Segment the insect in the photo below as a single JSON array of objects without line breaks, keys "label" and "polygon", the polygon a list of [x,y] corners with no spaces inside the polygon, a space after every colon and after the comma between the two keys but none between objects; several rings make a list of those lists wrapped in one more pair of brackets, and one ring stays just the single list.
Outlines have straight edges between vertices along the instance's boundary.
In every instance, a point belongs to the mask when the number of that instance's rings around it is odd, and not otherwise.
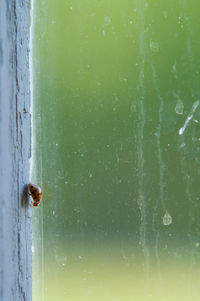
[{"label": "insect", "polygon": [[31,205],[34,207],[37,207],[39,205],[42,198],[42,191],[40,187],[38,185],[30,183],[29,185],[28,183],[29,195],[31,196],[33,200]]}]

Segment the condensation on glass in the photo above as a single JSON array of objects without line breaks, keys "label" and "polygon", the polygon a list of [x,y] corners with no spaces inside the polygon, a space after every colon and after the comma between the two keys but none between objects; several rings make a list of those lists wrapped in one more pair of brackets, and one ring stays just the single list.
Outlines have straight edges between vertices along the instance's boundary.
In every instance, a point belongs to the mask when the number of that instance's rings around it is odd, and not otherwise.
[{"label": "condensation on glass", "polygon": [[42,187],[44,195],[42,205],[33,212],[34,233],[33,260],[33,301],[50,301],[131,300],[199,301],[200,257],[200,156],[200,123],[199,54],[200,50],[198,22],[200,5],[197,0],[187,1],[146,1],[142,0],[124,1],[109,0],[96,1],[35,1],[33,15],[33,42],[32,55],[33,77],[33,163],[32,180]]}]

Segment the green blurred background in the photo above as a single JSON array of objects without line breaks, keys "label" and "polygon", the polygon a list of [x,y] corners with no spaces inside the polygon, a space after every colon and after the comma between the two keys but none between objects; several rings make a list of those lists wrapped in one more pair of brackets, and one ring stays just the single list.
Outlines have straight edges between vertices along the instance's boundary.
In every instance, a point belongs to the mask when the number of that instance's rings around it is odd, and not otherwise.
[{"label": "green blurred background", "polygon": [[172,301],[199,300],[200,266],[200,87],[199,79],[200,61],[199,16],[200,4],[198,0],[149,1],[139,0],[78,0],[43,1],[33,0],[32,25],[33,142],[32,181],[42,186],[44,195],[42,205],[33,212],[33,301],[82,301],[101,300],[108,301],[137,300]]}]

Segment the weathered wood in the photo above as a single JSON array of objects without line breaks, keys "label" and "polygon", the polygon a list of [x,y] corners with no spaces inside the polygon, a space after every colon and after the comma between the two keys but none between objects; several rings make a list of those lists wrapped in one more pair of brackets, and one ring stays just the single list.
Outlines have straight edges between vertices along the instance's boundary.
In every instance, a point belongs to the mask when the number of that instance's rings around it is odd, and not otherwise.
[{"label": "weathered wood", "polygon": [[29,161],[31,154],[31,147],[30,143],[31,139],[30,130],[31,130],[30,101],[29,64],[29,43],[30,21],[30,2],[23,0],[0,0],[0,301],[16,301],[31,300],[32,289],[31,278],[31,208],[27,206],[26,199],[23,195],[24,188],[29,179]]}]

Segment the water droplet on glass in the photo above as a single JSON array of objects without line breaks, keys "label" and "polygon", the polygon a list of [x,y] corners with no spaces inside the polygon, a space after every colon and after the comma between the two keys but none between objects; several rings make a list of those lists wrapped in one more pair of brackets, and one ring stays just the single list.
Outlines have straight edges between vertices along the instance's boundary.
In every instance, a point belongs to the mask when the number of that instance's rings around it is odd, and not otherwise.
[{"label": "water droplet on glass", "polygon": [[178,114],[182,115],[183,114],[184,106],[183,102],[182,102],[179,98],[175,107],[175,112]]},{"label": "water droplet on glass", "polygon": [[160,135],[159,132],[155,132],[154,134],[158,139]]},{"label": "water droplet on glass", "polygon": [[182,135],[184,131],[184,127],[183,127],[179,129],[179,135]]},{"label": "water droplet on glass", "polygon": [[166,226],[171,224],[172,222],[172,218],[170,214],[166,211],[165,215],[163,217],[163,224]]},{"label": "water droplet on glass", "polygon": [[151,40],[150,43],[150,49],[154,52],[159,52],[159,43],[157,41],[153,40]]},{"label": "water droplet on glass", "polygon": [[110,16],[105,16],[104,19],[104,24],[106,25],[110,25],[108,24],[112,21],[111,20]]},{"label": "water droplet on glass", "polygon": [[176,64],[175,62],[173,66],[172,64],[172,68],[173,72],[176,72]]},{"label": "water droplet on glass", "polygon": [[59,265],[57,266],[64,267],[66,265],[67,261],[67,256],[63,255],[55,255],[55,259],[57,264]]}]

